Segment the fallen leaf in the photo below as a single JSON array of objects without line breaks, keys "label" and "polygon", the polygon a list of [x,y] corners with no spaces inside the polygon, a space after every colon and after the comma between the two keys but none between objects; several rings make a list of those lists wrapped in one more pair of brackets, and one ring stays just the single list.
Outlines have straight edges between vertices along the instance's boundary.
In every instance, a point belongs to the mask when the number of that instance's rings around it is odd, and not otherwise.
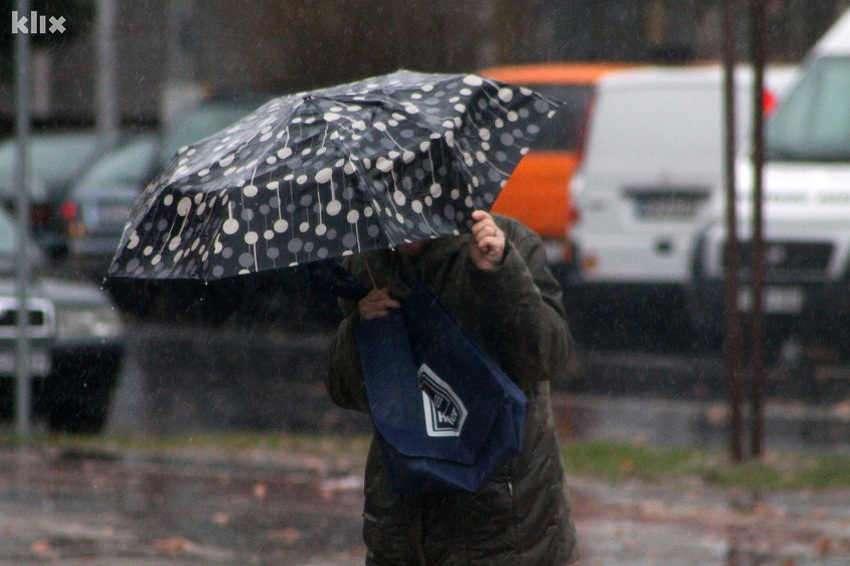
[{"label": "fallen leaf", "polygon": [[834,405],[831,411],[833,415],[842,417],[846,417],[850,416],[850,401],[845,400]]},{"label": "fallen leaf", "polygon": [[42,554],[42,555],[51,553],[51,546],[49,541],[43,540],[35,541],[30,545],[31,551],[38,554]]},{"label": "fallen leaf", "polygon": [[752,508],[752,512],[756,515],[765,518],[776,518],[781,516],[782,514],[778,509],[761,501],[754,502]]},{"label": "fallen leaf", "polygon": [[321,496],[324,500],[328,500],[332,498],[334,494],[348,492],[360,492],[363,488],[363,477],[351,475],[340,478],[326,480],[319,482],[318,489]]},{"label": "fallen leaf", "polygon": [[287,527],[287,528],[271,531],[267,533],[267,537],[271,540],[279,540],[287,544],[292,544],[302,538],[302,534],[300,530],[292,527]]},{"label": "fallen leaf", "polygon": [[185,539],[177,537],[154,540],[153,543],[154,548],[162,552],[169,554],[177,554],[186,552],[192,550],[193,544],[189,541]]},{"label": "fallen leaf", "polygon": [[213,522],[219,525],[224,525],[229,523],[230,519],[229,514],[222,512],[218,512],[213,515]]},{"label": "fallen leaf", "polygon": [[708,409],[705,413],[706,418],[710,425],[711,424],[717,426],[725,424],[727,420],[727,408],[720,406],[716,406]]},{"label": "fallen leaf", "polygon": [[267,486],[263,483],[256,483],[253,489],[253,494],[255,498],[260,499],[265,499],[267,495]]},{"label": "fallen leaf", "polygon": [[815,543],[815,552],[818,556],[822,558],[828,556],[832,551],[832,540],[827,537],[820,537]]}]

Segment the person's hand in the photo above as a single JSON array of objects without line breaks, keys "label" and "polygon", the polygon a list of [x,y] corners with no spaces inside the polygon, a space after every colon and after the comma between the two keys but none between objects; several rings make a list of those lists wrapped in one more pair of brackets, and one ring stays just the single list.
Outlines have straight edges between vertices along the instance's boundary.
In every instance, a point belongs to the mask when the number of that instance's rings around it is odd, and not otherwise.
[{"label": "person's hand", "polygon": [[506,244],[504,232],[500,230],[490,214],[481,210],[475,210],[471,215],[475,222],[472,227],[472,240],[470,244],[470,258],[479,269],[486,270],[492,270],[502,261]]},{"label": "person's hand", "polygon": [[364,320],[372,319],[386,316],[391,308],[399,309],[401,306],[399,302],[390,296],[388,288],[384,287],[379,289],[373,289],[362,299],[358,303],[360,317]]}]

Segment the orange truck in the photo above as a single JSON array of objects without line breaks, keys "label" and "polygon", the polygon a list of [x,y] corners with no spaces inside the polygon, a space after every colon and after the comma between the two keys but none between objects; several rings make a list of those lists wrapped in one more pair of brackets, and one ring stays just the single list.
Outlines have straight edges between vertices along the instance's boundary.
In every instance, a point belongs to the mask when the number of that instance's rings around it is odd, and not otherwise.
[{"label": "orange truck", "polygon": [[492,207],[495,212],[516,218],[535,231],[544,239],[548,262],[561,281],[571,273],[574,259],[573,247],[569,235],[571,226],[577,215],[568,192],[569,179],[580,158],[583,128],[592,99],[595,82],[605,73],[626,67],[625,65],[605,63],[544,63],[493,67],[481,70],[479,74],[507,83],[529,87],[549,98],[563,103],[551,121],[543,125],[529,152],[522,159]]}]

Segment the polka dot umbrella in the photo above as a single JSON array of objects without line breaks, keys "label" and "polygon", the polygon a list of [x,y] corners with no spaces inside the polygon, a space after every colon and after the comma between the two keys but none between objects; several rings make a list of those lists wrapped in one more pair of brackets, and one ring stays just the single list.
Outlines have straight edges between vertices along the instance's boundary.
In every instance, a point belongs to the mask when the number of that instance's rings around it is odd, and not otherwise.
[{"label": "polka dot umbrella", "polygon": [[555,112],[555,104],[529,90],[473,75],[428,74],[400,71],[341,86],[284,96],[271,101],[223,131],[182,149],[137,199],[108,272],[110,278],[217,280],[231,276],[283,268],[468,231],[471,211],[489,208],[545,120]]}]

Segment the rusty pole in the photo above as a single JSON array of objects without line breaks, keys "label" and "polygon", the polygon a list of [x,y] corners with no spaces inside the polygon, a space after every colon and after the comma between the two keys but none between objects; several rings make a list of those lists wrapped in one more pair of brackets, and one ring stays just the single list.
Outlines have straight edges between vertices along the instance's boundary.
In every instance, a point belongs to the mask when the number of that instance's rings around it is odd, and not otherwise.
[{"label": "rusty pole", "polygon": [[753,176],[753,210],[751,271],[752,275],[751,336],[751,382],[750,399],[751,421],[751,457],[760,458],[763,453],[764,428],[763,405],[765,382],[765,335],[763,306],[764,270],[763,205],[763,184],[762,173],[764,160],[763,119],[764,97],[763,93],[766,33],[765,7],[764,0],[750,0],[751,51],[754,77],[753,86],[753,150],[752,154]]},{"label": "rusty pole", "polygon": [[725,310],[724,369],[728,386],[729,418],[729,449],[731,459],[735,462],[741,462],[743,458],[742,441],[743,430],[741,413],[742,397],[741,373],[742,341],[741,320],[738,301],[739,291],[739,274],[738,267],[740,254],[737,232],[735,166],[736,145],[735,132],[735,30],[736,26],[735,7],[735,0],[724,0],[723,19],[724,102],[725,142],[724,149],[724,174],[726,194],[726,238],[724,258],[725,278]]}]

